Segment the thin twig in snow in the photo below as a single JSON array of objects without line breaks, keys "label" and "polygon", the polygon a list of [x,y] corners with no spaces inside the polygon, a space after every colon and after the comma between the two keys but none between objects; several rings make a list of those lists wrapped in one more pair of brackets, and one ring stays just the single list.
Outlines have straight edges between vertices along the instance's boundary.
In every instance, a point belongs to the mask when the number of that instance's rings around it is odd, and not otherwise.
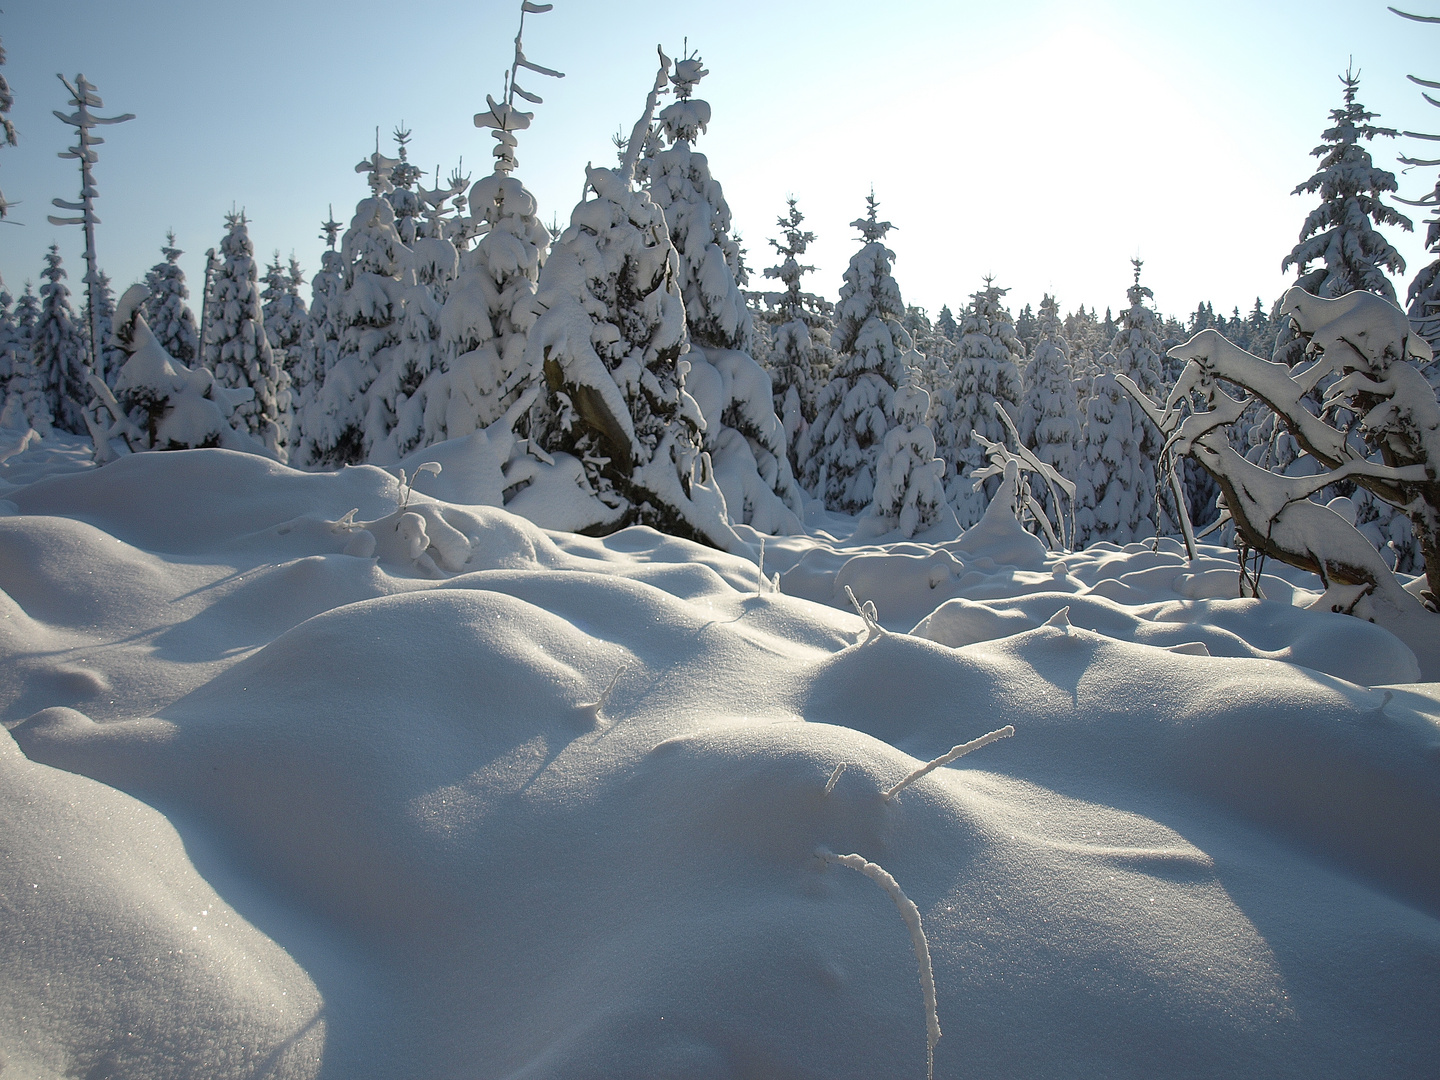
[{"label": "thin twig in snow", "polygon": [[858,854],[838,855],[823,847],[816,850],[816,855],[827,863],[843,865],[861,872],[886,891],[894,903],[909,931],[919,970],[919,976],[926,1013],[927,1051],[927,1080],[933,1080],[933,1050],[942,1035],[938,1019],[937,997],[930,954],[918,907],[908,897],[891,874],[878,864],[868,861]]},{"label": "thin twig in snow", "polygon": [[932,760],[910,774],[882,794],[887,801],[892,799],[898,792],[937,768],[952,762],[984,746],[1003,738],[1013,736],[1015,732],[1013,725],[1007,725],[968,742],[955,746],[947,753]]}]

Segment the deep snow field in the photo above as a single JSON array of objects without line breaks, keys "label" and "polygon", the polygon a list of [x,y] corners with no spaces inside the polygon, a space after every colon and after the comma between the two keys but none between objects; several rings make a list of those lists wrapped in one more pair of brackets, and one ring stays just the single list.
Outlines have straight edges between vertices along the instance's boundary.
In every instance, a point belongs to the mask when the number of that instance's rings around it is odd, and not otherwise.
[{"label": "deep snow field", "polygon": [[[1266,600],[1238,599],[1234,555],[1214,547],[1192,566],[1172,542],[1053,555],[998,517],[945,545],[845,543],[852,519],[816,517],[809,536],[766,540],[763,578],[757,563],[636,528],[600,540],[542,530],[502,510],[432,501],[373,466],[312,475],[225,450],[138,454],[95,469],[77,445],[46,441],[0,467],[0,1078],[32,1078],[916,1078],[926,1075],[927,1007],[902,903],[828,852],[882,865],[918,910],[939,1001],[934,1075],[945,1078],[1434,1077],[1440,1060],[1440,695],[1437,634],[1406,644],[1350,616],[1310,611],[1304,575],[1265,576]],[[884,795],[929,759],[1007,723],[1015,733]],[[873,627],[852,610],[844,587],[879,610]]]}]

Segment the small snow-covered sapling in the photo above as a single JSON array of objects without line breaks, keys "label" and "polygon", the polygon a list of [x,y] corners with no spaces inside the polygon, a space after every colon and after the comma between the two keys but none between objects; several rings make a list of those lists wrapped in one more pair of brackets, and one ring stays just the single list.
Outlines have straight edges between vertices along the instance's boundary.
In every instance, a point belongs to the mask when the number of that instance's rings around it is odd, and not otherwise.
[{"label": "small snow-covered sapling", "polygon": [[835,767],[830,776],[825,787],[824,791],[827,796],[832,793],[840,777],[847,769],[847,763],[842,761]]},{"label": "small snow-covered sapling", "polygon": [[860,872],[880,886],[892,899],[909,932],[917,962],[926,1016],[927,1050],[927,1080],[933,1080],[934,1047],[942,1035],[938,1019],[937,996],[929,948],[918,908],[903,891],[894,877],[880,865],[869,861],[857,854],[839,855],[822,846],[814,854],[826,863],[846,866]]},{"label": "small snow-covered sapling", "polygon": [[966,743],[957,745],[945,754],[928,762],[908,775],[883,793],[882,797],[888,802],[900,791],[940,766],[946,765],[971,752],[998,740],[1015,735],[1015,730],[1012,724],[999,728]]}]

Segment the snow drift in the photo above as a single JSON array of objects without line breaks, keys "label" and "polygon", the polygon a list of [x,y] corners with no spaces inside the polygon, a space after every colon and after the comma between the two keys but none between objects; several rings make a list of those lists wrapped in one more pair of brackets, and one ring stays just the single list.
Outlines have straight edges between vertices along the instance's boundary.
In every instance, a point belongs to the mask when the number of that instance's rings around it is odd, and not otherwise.
[{"label": "snow drift", "polygon": [[[778,593],[747,560],[637,527],[598,540],[544,531],[500,509],[435,502],[370,466],[314,475],[222,449],[134,455],[99,469],[40,468],[28,449],[0,467],[0,718],[0,1049],[15,1075],[359,1077],[923,1076],[928,1033],[913,930],[883,891],[822,853],[881,866],[916,909],[934,972],[937,1077],[1428,1076],[1440,1046],[1432,1021],[1440,1002],[1440,697],[1404,644],[1372,625],[1279,602],[1220,599],[1221,553],[1193,568],[1169,548],[1106,546],[1059,561],[992,532],[983,543],[855,548],[796,535],[768,542],[765,569],[783,572]],[[884,792],[951,747],[1008,725],[1016,735],[927,774],[886,800]],[[878,607],[884,630],[836,605],[846,586]],[[355,554],[357,522],[376,539],[370,554]]]}]

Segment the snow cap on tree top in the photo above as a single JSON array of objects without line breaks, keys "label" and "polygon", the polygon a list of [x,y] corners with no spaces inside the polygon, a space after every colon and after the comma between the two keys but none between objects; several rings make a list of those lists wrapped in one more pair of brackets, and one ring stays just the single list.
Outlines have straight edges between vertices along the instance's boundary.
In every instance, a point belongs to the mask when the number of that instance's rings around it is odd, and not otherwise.
[{"label": "snow cap on tree top", "polygon": [[677,101],[659,113],[659,120],[670,145],[680,140],[691,144],[698,135],[706,130],[712,114],[708,102],[692,98],[693,91],[703,77],[708,74],[698,53],[688,54],[688,38],[682,51],[683,58],[675,62],[670,79]]},{"label": "snow cap on tree top", "polygon": [[877,221],[878,203],[873,190],[867,197],[867,216],[853,221],[851,226],[860,230],[864,239],[868,243],[873,243],[882,240],[894,227],[889,221]]}]

